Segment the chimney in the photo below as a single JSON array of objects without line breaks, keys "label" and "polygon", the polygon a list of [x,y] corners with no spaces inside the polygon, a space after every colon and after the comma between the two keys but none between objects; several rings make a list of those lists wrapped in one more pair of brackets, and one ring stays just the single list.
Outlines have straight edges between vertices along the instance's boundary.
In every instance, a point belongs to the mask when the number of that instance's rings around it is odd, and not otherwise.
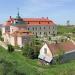
[{"label": "chimney", "polygon": [[10,19],[11,23],[13,23],[12,18],[10,15]]},{"label": "chimney", "polygon": [[12,19],[11,15],[10,18],[11,19]]}]

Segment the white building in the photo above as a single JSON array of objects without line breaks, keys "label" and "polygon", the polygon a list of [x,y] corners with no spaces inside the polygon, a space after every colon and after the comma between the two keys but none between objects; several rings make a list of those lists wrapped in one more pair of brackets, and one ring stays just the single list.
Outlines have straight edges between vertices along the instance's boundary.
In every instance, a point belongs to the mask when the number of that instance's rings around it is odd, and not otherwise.
[{"label": "white building", "polygon": [[40,50],[40,52],[38,58],[48,63],[52,62],[52,61],[54,58],[55,57],[59,55],[59,53],[63,52],[65,54],[63,58],[65,59],[63,60],[71,59],[75,59],[75,44],[73,42],[69,41],[64,41],[66,42],[54,43],[49,44],[45,43]]},{"label": "white building", "polygon": [[57,28],[55,23],[47,18],[21,18],[19,15],[19,11],[16,17],[17,18],[13,18],[10,16],[9,20],[5,22],[5,24],[3,26],[2,31],[2,35],[4,39],[5,44],[6,43],[9,43],[15,46],[16,44],[20,46],[21,46],[25,43],[21,41],[25,41],[22,39],[26,38],[29,39],[26,37],[31,37],[32,35],[40,37],[48,36],[52,35],[56,35],[57,33]]}]

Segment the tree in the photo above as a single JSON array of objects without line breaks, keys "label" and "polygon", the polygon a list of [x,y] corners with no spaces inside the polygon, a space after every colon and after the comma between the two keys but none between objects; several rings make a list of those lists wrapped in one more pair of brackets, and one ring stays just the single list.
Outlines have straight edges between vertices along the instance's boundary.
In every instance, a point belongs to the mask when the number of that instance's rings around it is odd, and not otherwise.
[{"label": "tree", "polygon": [[10,44],[8,44],[8,52],[13,52],[14,51],[14,47]]},{"label": "tree", "polygon": [[56,63],[60,64],[60,63],[64,62],[61,60],[63,59],[64,51],[63,49],[59,49],[58,51],[58,55],[56,57]]},{"label": "tree", "polygon": [[31,40],[31,42],[25,44],[25,46],[23,48],[23,55],[25,56],[33,59],[38,58],[39,51],[41,46],[41,42],[38,40],[36,40],[35,38]]},{"label": "tree", "polygon": [[23,55],[30,58],[33,58],[34,52],[33,48],[31,47],[29,43],[26,43],[23,48]]}]

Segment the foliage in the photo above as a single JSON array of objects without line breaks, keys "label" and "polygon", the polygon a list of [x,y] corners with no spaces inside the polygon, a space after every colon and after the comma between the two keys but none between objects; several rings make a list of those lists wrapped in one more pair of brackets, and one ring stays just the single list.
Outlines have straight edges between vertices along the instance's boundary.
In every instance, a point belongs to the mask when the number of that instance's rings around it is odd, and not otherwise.
[{"label": "foliage", "polygon": [[23,48],[23,55],[25,55],[25,56],[33,59],[38,58],[38,56],[41,44],[40,41],[39,41],[36,39],[32,39],[32,41],[28,43],[27,42]]},{"label": "foliage", "polygon": [[75,32],[75,27],[70,26],[72,27],[66,26],[64,26],[60,25],[62,26],[57,26],[58,33],[57,31],[58,35],[64,34],[63,35],[67,33],[71,33]]},{"label": "foliage", "polygon": [[13,48],[18,49],[22,49],[18,46],[20,45],[17,45]]},{"label": "foliage", "polygon": [[2,30],[0,28],[0,36],[2,36]]},{"label": "foliage", "polygon": [[13,52],[14,51],[14,47],[10,44],[8,44],[8,52]]},{"label": "foliage", "polygon": [[0,40],[3,41],[5,39],[3,38],[2,37],[2,32],[0,28]]},{"label": "foliage", "polygon": [[49,37],[49,42],[51,39],[51,37]]},{"label": "foliage", "polygon": [[63,63],[63,59],[64,51],[63,49],[59,49],[58,51],[58,55],[56,57],[56,64],[58,64]]},{"label": "foliage", "polygon": [[30,58],[33,58],[34,51],[32,47],[27,43],[27,45],[26,43],[24,47],[23,48],[23,55]]},{"label": "foliage", "polygon": [[0,75],[3,75],[4,69],[3,68],[3,64],[2,63],[8,64],[6,65],[7,67],[7,71],[8,69],[7,74],[8,75],[75,75],[75,61],[73,61],[66,63],[59,65],[61,64],[51,65],[50,66],[48,65],[49,66],[44,65],[40,65],[38,62],[38,60],[34,60],[26,58],[19,52],[15,52],[11,53],[11,54],[6,51],[8,50],[6,50],[2,47],[0,47],[0,61],[1,59],[0,64]]}]

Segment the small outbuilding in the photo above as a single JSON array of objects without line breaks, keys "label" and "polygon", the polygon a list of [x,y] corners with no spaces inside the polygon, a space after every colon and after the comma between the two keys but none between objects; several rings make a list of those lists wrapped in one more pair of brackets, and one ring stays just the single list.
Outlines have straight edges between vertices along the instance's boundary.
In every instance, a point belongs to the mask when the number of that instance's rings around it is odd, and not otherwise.
[{"label": "small outbuilding", "polygon": [[62,57],[63,61],[72,60],[70,59],[75,59],[75,43],[72,43],[74,42],[67,40],[69,41],[65,41],[57,43],[50,43],[52,44],[45,43],[40,50],[40,54],[39,54],[38,58],[48,63],[51,63],[54,59],[54,58],[60,54],[61,53],[63,53],[63,59]]}]

